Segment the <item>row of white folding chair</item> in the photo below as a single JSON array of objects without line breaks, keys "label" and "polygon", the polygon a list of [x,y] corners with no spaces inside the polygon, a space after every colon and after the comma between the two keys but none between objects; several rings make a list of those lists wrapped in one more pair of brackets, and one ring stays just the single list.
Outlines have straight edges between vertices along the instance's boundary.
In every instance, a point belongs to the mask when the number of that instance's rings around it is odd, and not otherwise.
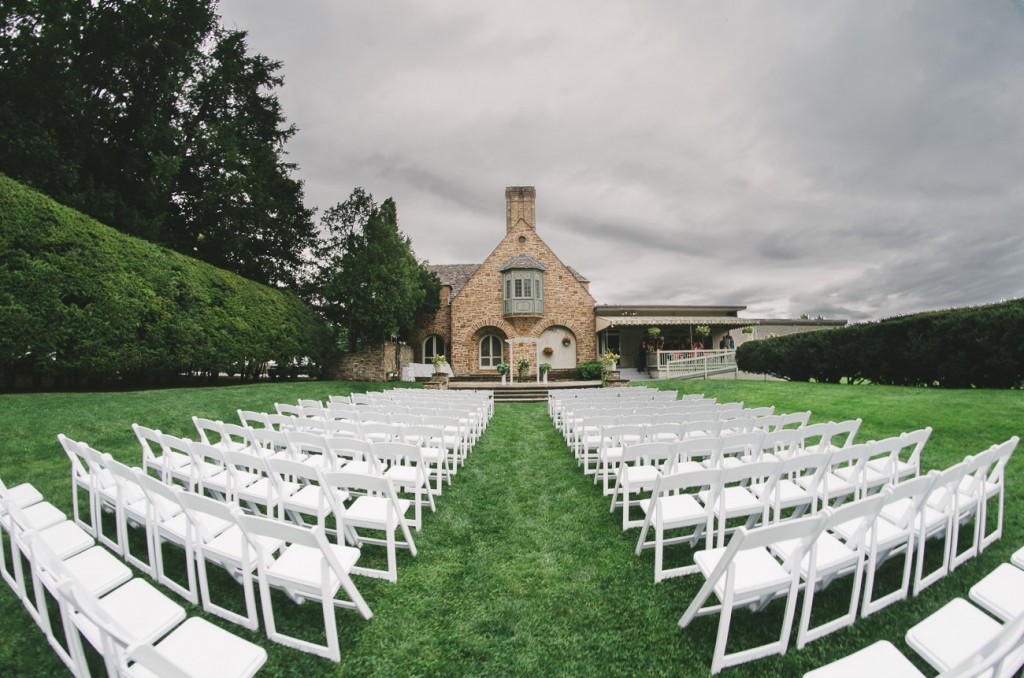
[{"label": "row of white folding chair", "polygon": [[[132,558],[126,537],[129,522],[141,525],[146,531],[148,562],[133,561],[158,581],[194,604],[201,601],[204,610],[251,629],[259,628],[252,579],[255,570],[259,569],[262,605],[270,639],[338,660],[336,623],[333,618],[333,607],[354,607],[367,619],[372,615],[348,576],[354,572],[396,580],[395,545],[408,547],[415,556],[415,548],[404,516],[409,504],[399,499],[390,480],[367,475],[345,474],[345,487],[324,483],[325,473],[288,460],[279,460],[295,478],[317,479],[319,508],[314,509],[319,522],[313,527],[253,515],[282,527],[274,528],[248,525],[239,507],[175,486],[169,486],[145,474],[141,469],[130,469],[107,455],[101,455],[103,466],[117,479],[116,528],[125,558]],[[279,634],[274,627],[268,586],[283,587],[292,599],[320,599],[327,628],[327,646],[320,646]],[[246,611],[242,615],[212,601],[206,567],[208,562],[218,565],[242,583]],[[355,567],[363,543],[380,543],[388,547],[388,571]],[[174,580],[165,568],[163,546],[166,541],[183,548],[186,585]],[[370,527],[388,531],[385,540],[368,541],[359,537],[355,527]],[[338,544],[326,543],[324,517],[334,513]],[[350,508],[344,506],[351,485],[377,495],[357,498]],[[315,548],[321,551],[320,567],[308,567]],[[335,600],[339,587],[345,589],[349,600]],[[397,542],[394,530],[401,528],[406,540]],[[135,490],[142,493],[143,499],[131,502]],[[356,548],[343,546],[346,539],[356,544]],[[353,525],[347,519],[347,511],[353,511]],[[321,536],[309,536],[311,530]]]},{"label": "row of white folding chair", "polygon": [[444,479],[449,478],[443,433],[435,427],[403,427],[400,439],[375,442],[345,438],[320,436],[304,432],[249,429],[251,446],[242,451],[220,448],[169,436],[136,425],[135,430],[143,444],[144,456],[151,440],[155,438],[164,450],[162,458],[187,455],[188,467],[179,466],[163,477],[164,482],[179,480],[188,488],[201,494],[208,492],[231,503],[243,502],[254,512],[261,510],[266,514],[291,515],[294,521],[299,513],[313,513],[315,494],[309,493],[308,484],[290,479],[283,461],[299,462],[310,467],[381,475],[392,480],[399,489],[412,493],[415,513],[414,525],[418,531],[422,526],[422,507],[428,506],[435,511],[434,494],[439,494]]},{"label": "row of white folding chair", "polygon": [[485,422],[478,412],[467,409],[409,408],[388,408],[364,407],[356,412],[338,412],[326,411],[296,419],[292,424],[301,429],[313,429],[321,426],[320,422],[331,422],[332,426],[346,428],[358,434],[364,424],[389,424],[402,425],[433,424],[440,420],[456,419],[458,423],[450,427],[460,435],[460,456],[464,457],[470,452],[482,433]]},{"label": "row of white folding chair", "polygon": [[[298,524],[303,523],[303,516],[310,516],[321,523],[331,509],[320,494],[316,472],[342,469],[349,473],[382,476],[394,481],[397,486],[412,491],[414,498],[403,503],[405,507],[413,505],[415,512],[414,527],[421,530],[423,505],[434,506],[428,485],[430,475],[426,466],[410,465],[410,456],[422,456],[427,451],[419,447],[423,440],[414,445],[397,445],[342,438],[327,438],[306,433],[253,430],[254,446],[263,453],[256,459],[238,452],[229,454],[236,466],[248,464],[248,478],[256,481],[246,486],[226,468],[222,473],[228,477],[212,485],[231,501],[243,501],[253,510],[263,507],[266,514],[289,519]],[[171,449],[184,450],[212,473],[216,473],[220,465],[206,460],[217,456],[218,450],[150,431],[155,434],[167,454],[181,454]],[[201,492],[211,486],[211,481],[204,481],[186,471],[184,478],[186,487]],[[439,460],[443,467],[443,454],[439,449],[434,458],[434,468]],[[424,438],[436,432],[428,429],[422,432]],[[389,568],[394,573],[394,558],[390,557]],[[143,441],[143,427],[135,427]],[[411,427],[405,430],[410,435],[417,432]],[[265,477],[256,479],[257,469]]]},{"label": "row of white folding chair", "polygon": [[[291,423],[295,426],[295,431],[322,435],[332,438],[353,438],[378,442],[415,442],[425,448],[423,455],[437,467],[435,473],[437,480],[434,491],[440,494],[442,478],[450,479],[464,463],[469,447],[469,442],[463,422],[453,417],[434,416],[410,421],[405,424],[362,424],[352,427],[343,422],[331,421],[309,418],[293,418]],[[221,450],[244,451],[260,450],[267,447],[267,440],[274,441],[275,435],[272,428],[259,429],[192,417],[203,442]],[[430,441],[435,441],[449,452],[444,458],[435,460],[436,452]],[[148,445],[140,438],[145,454]],[[433,435],[428,429],[436,430],[440,435]],[[292,435],[292,430],[286,430],[283,435]],[[340,448],[348,443],[339,443]],[[149,467],[145,461],[143,467]]]},{"label": "row of white folding chair", "polygon": [[[40,533],[26,532],[23,536],[32,569],[36,606],[46,621],[44,630],[48,641],[75,676],[86,677],[91,675],[81,641],[82,635],[102,655],[108,675],[155,675],[172,677],[210,675],[244,678],[254,675],[267,660],[266,650],[200,618],[187,618],[184,609],[144,580],[128,576],[114,585],[98,571],[84,572],[74,564],[81,556],[63,560]],[[54,633],[47,606],[45,591],[56,599],[67,647],[62,646]]]},{"label": "row of white folding chair", "polygon": [[[719,613],[719,626],[711,669],[713,674],[724,668],[772,654],[784,654],[788,646],[795,617],[798,593],[802,590],[804,594],[797,637],[797,648],[820,636],[853,623],[858,605],[861,585],[867,563],[868,535],[891,490],[834,509],[828,508],[811,516],[796,518],[751,529],[745,527],[737,529],[728,545],[699,551],[694,555],[695,567],[705,576],[704,583],[680,620],[679,625],[685,628],[698,616]],[[731,653],[727,651],[732,613],[736,607],[748,607],[756,613],[777,598],[785,598],[785,609],[778,639],[763,645]],[[838,577],[848,575],[854,577],[850,606],[838,617],[811,627],[814,593]],[[830,530],[843,524],[855,533],[851,539],[838,539]],[[718,604],[704,605],[713,594]]]},{"label": "row of white folding chair", "polygon": [[[619,398],[614,394],[609,395],[595,389],[551,389],[548,395],[548,409],[549,417],[558,425],[562,410],[567,407],[571,408],[575,403],[596,402],[604,403]],[[659,391],[649,396],[650,391],[636,387],[628,390],[638,392],[643,401],[650,397],[650,402],[675,402],[679,399],[676,391]],[[693,402],[704,399],[702,395],[691,395],[682,397],[682,402]]]},{"label": "row of white folding chair", "polygon": [[613,493],[612,482],[623,457],[625,447],[642,442],[665,442],[686,443],[674,457],[675,464],[689,462],[703,455],[702,463],[707,466],[734,465],[740,461],[759,461],[766,457],[772,459],[795,455],[797,447],[803,447],[804,437],[796,430],[786,429],[769,433],[744,426],[734,429],[724,429],[721,421],[698,420],[683,424],[616,424],[600,426],[596,454],[596,469],[592,472],[588,464],[595,455],[587,454],[583,458],[584,473],[593,473],[595,484],[601,479],[605,496]]},{"label": "row of white folding chair", "polygon": [[742,408],[742,404],[717,404],[714,399],[698,401],[659,400],[637,399],[596,398],[580,399],[557,400],[550,405],[549,412],[555,426],[563,430],[574,413],[584,410],[599,410],[605,412],[618,412],[624,414],[640,412],[655,414],[672,414],[683,415],[702,412],[715,412],[724,407],[724,412]]},{"label": "row of white folding chair", "polygon": [[[993,676],[1015,676],[1024,663],[1024,570],[1024,557],[1019,562],[1003,563],[971,588],[968,596],[981,610],[960,598],[953,600],[907,631],[906,640],[909,646],[944,677]],[[888,641],[879,641],[870,646],[805,674],[805,678],[838,678],[844,676],[877,674],[924,678],[924,674]],[[1024,548],[1018,554],[1024,555]]]}]

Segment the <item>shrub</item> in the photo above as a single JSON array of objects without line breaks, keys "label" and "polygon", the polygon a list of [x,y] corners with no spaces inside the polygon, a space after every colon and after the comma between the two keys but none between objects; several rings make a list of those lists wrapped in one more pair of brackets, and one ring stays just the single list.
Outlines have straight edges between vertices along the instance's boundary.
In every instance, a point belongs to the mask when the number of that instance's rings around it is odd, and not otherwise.
[{"label": "shrub", "polygon": [[868,380],[879,384],[960,388],[1012,388],[1024,385],[1024,298],[991,305],[917,314],[833,330],[825,330],[745,343],[737,349],[737,364],[740,370],[768,374],[797,381],[815,380],[829,382]]},{"label": "shrub", "polygon": [[595,359],[577,363],[577,369],[578,377],[582,380],[597,380],[602,378],[603,372],[603,366],[600,360]]},{"label": "shrub", "polygon": [[329,348],[330,333],[303,301],[290,292],[272,289],[228,272],[118,232],[0,175],[0,359],[9,385],[17,374],[48,375],[71,385],[115,381],[137,383],[177,377],[180,373],[234,371],[253,378],[268,360],[288,366],[305,357],[319,362]]}]

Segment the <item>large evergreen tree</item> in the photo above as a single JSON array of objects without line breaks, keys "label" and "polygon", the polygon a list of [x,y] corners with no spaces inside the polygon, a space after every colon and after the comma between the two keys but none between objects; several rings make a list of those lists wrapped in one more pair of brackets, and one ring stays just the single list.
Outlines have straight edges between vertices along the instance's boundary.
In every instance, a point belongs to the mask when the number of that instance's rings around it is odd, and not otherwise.
[{"label": "large evergreen tree", "polygon": [[318,253],[320,265],[315,271],[311,286],[313,301],[323,314],[346,334],[350,350],[356,349],[360,344],[375,343],[394,337],[408,339],[418,319],[438,309],[440,286],[438,278],[415,258],[409,239],[399,230],[396,204],[390,197],[378,206],[370,195],[358,187],[346,201],[324,212],[322,226],[327,235],[322,249]]},{"label": "large evergreen tree", "polygon": [[290,177],[293,166],[283,161],[283,145],[295,130],[286,125],[274,91],[281,83],[278,63],[247,52],[244,34],[219,29],[215,0],[100,0],[4,0],[0,5],[0,170],[122,231],[162,243],[265,283],[290,283],[300,253],[314,240],[311,212],[303,207],[301,183]]}]

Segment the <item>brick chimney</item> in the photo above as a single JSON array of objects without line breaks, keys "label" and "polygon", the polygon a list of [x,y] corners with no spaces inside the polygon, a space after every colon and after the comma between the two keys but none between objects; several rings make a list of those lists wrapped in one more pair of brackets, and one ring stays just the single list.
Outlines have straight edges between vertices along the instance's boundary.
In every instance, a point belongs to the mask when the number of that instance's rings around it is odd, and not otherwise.
[{"label": "brick chimney", "polygon": [[507,211],[507,232],[511,230],[522,221],[530,228],[536,229],[535,216],[535,204],[536,192],[533,186],[512,186],[506,188],[505,192]]}]

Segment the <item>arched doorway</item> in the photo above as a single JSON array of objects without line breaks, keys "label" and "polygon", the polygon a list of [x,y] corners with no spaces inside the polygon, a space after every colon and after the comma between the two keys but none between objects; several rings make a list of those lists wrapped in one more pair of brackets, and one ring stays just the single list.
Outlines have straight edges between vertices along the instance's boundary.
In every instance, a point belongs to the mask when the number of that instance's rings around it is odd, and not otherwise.
[{"label": "arched doorway", "polygon": [[[574,333],[565,326],[552,326],[543,331],[538,342],[538,347],[541,361],[550,363],[555,370],[564,369],[574,369],[576,365],[577,342]],[[546,352],[548,348],[552,349],[549,356]]]}]

